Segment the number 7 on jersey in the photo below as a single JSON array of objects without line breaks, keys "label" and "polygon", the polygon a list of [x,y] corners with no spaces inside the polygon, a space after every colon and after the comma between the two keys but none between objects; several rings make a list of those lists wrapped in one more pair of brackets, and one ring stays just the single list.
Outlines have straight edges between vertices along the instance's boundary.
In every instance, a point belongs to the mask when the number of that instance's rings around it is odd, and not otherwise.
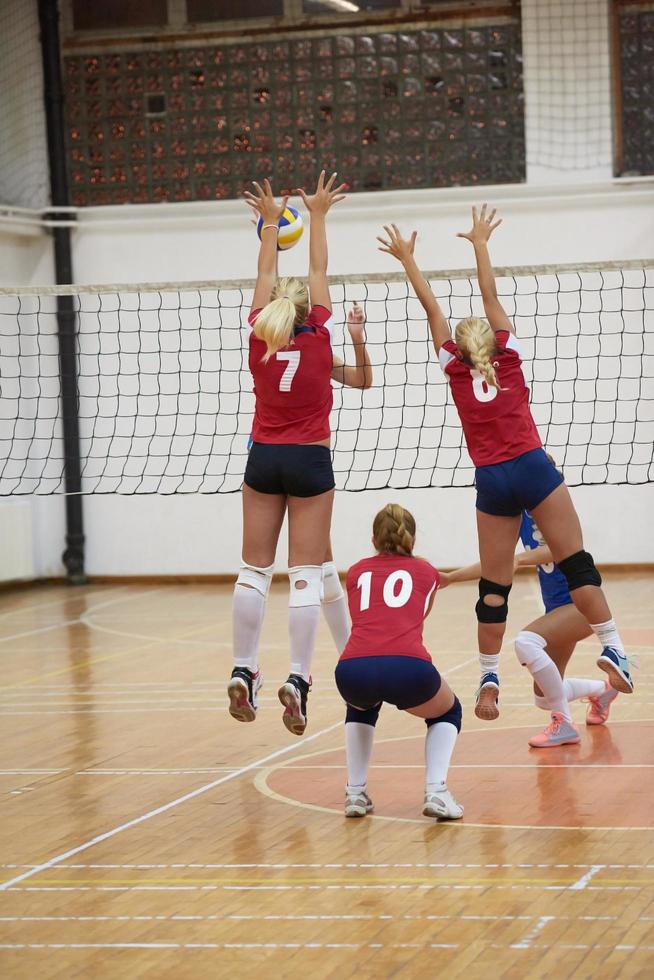
[{"label": "number 7 on jersey", "polygon": [[299,367],[301,354],[301,350],[293,351],[281,351],[276,353],[276,359],[279,361],[288,361],[287,365],[280,379],[279,386],[279,390],[283,392],[290,392],[293,379]]}]

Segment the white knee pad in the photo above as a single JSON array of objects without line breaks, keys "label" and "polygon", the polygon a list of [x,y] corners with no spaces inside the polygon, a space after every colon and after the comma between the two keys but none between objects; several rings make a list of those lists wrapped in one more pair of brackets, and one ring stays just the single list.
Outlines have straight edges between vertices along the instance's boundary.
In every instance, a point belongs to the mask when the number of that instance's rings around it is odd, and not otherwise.
[{"label": "white knee pad", "polygon": [[323,563],[322,568],[322,583],[323,591],[322,596],[325,603],[333,602],[343,597],[344,593],[335,563],[332,561]]},{"label": "white knee pad", "polygon": [[538,634],[530,631],[521,631],[515,639],[514,644],[516,655],[521,665],[525,666],[532,674],[545,668],[552,663],[551,659],[546,651],[546,642],[544,638]]},{"label": "white knee pad", "polygon": [[[294,566],[288,570],[290,584],[289,607],[303,607],[320,605],[322,588],[322,566]],[[298,587],[298,583],[307,583],[303,586]]]},{"label": "white knee pad", "polygon": [[271,582],[274,569],[274,564],[264,568],[253,566],[243,562],[240,569],[236,585],[248,586],[254,589],[267,598]]}]

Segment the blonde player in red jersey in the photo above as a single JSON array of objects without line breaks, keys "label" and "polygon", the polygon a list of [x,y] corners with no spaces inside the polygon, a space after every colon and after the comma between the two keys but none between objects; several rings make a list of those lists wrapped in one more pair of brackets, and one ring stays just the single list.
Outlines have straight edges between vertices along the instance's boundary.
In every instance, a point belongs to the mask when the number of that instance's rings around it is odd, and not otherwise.
[{"label": "blonde player in red jersey", "polygon": [[374,809],[367,791],[367,780],[376,724],[383,701],[425,720],[427,727],[425,747],[426,783],[423,815],[444,819],[459,819],[464,811],[448,790],[446,781],[450,760],[461,726],[462,711],[460,702],[440,675],[423,643],[423,621],[431,610],[437,589],[448,584],[448,577],[438,571],[426,560],[413,556],[416,528],[414,517],[399,504],[388,504],[374,517],[372,542],[377,554],[354,564],[347,574],[347,591],[353,630],[335,670],[336,685],[347,704],[345,729],[348,778],[346,789],[345,812],[346,817],[362,817]]},{"label": "blonde player in red jersey", "polygon": [[350,367],[332,355],[333,318],[327,275],[326,214],[334,204],[344,199],[344,184],[335,187],[335,173],[326,181],[322,171],[313,196],[299,190],[310,216],[310,250],[308,286],[296,278],[277,278],[277,225],[288,199],[276,203],[268,179],[245,196],[248,204],[263,220],[257,278],[249,320],[249,366],[254,380],[255,408],[251,447],[244,476],[242,564],[233,595],[233,642],[234,666],[228,688],[230,715],[242,722],[255,721],[262,678],[258,663],[258,647],[280,530],[287,510],[289,526],[289,603],[290,675],[277,694],[284,707],[283,722],[292,734],[303,735],[307,721],[307,697],[311,682],[311,666],[322,599],[326,617],[339,646],[344,644],[348,628],[344,597],[330,551],[330,527],[334,490],[329,419],[332,406],[332,380],[354,387],[369,388],[373,378],[364,338],[364,313],[356,304],[348,316],[348,328],[354,345],[355,365]]},{"label": "blonde player in red jersey", "polygon": [[[471,231],[458,234],[473,244],[486,319],[472,316],[457,323],[454,340],[438,302],[414,260],[415,231],[407,242],[395,225],[385,226],[386,238],[379,238],[381,250],[400,260],[428,318],[432,339],[462,423],[468,451],[476,467],[477,521],[481,567],[477,613],[481,677],[474,714],[490,721],[498,717],[499,654],[505,629],[513,574],[513,558],[523,510],[528,510],[538,525],[558,567],[566,579],[573,602],[597,636],[603,648],[596,664],[608,674],[612,687],[627,694],[633,691],[628,660],[601,586],[601,577],[590,554],[584,550],[580,523],[564,479],[546,455],[529,408],[529,393],[522,373],[519,346],[512,323],[498,299],[487,243],[500,222],[484,203],[479,214],[473,207]],[[547,668],[554,681],[559,672],[551,660]],[[547,697],[545,672],[541,669],[539,684]]]}]

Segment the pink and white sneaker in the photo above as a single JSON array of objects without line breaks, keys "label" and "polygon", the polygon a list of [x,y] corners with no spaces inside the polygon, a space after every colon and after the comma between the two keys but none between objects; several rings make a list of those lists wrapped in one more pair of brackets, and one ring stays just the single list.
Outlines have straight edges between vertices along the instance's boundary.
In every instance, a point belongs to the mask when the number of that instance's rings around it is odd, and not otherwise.
[{"label": "pink and white sneaker", "polygon": [[550,724],[541,732],[529,739],[528,745],[537,748],[543,748],[554,747],[566,744],[575,744],[580,742],[580,737],[577,728],[573,722],[566,719],[562,713],[552,711]]},{"label": "pink and white sneaker", "polygon": [[589,705],[586,716],[586,725],[598,725],[605,724],[608,719],[612,702],[618,697],[618,691],[611,686],[608,680],[605,680],[605,691],[597,696],[588,696]]}]

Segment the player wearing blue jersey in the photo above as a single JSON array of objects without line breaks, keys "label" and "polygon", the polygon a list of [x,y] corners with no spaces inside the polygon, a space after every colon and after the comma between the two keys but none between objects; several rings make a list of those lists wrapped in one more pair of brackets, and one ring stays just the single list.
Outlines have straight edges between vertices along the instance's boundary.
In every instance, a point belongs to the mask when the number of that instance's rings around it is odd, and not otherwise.
[{"label": "player wearing blue jersey", "polygon": [[[515,557],[515,567],[537,566],[545,614],[527,625],[516,637],[514,645],[519,662],[528,668],[533,679],[535,705],[551,713],[551,723],[541,732],[529,739],[529,744],[536,749],[580,742],[580,737],[568,706],[572,700],[587,699],[589,703],[586,718],[586,725],[604,724],[608,718],[611,705],[618,693],[605,679],[564,678],[565,670],[578,642],[591,636],[593,632],[586,619],[576,608],[570,595],[566,578],[555,563],[531,514],[523,510],[519,534],[525,551]],[[450,573],[449,582],[476,580],[480,566],[475,565]]]}]

